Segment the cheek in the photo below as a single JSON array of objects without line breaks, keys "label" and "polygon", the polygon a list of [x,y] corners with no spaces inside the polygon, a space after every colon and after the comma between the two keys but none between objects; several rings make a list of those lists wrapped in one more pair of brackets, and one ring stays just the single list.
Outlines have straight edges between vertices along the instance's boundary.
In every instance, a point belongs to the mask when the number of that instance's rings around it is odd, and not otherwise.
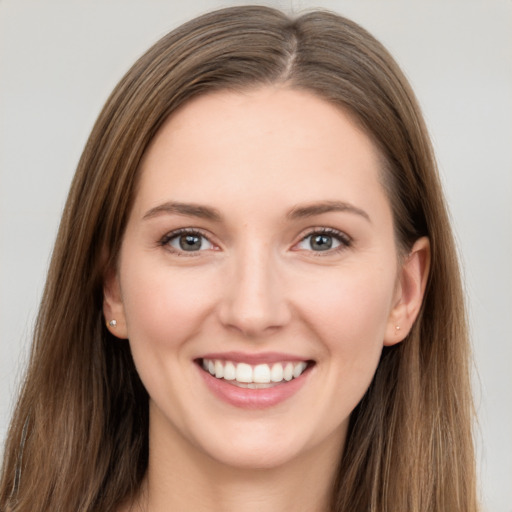
[{"label": "cheek", "polygon": [[133,268],[126,271],[125,275],[130,276],[130,280],[122,283],[123,302],[128,330],[128,335],[132,343],[149,343],[156,346],[162,345],[168,347],[178,345],[183,340],[193,337],[194,333],[200,328],[203,318],[207,316],[214,301],[212,292],[215,288],[207,277],[197,272],[191,272],[186,269],[177,270],[167,267],[145,266],[139,265],[134,273]]},{"label": "cheek", "polygon": [[[181,411],[181,405],[178,397],[183,394],[183,385],[188,375],[183,373],[183,368],[189,368],[191,363],[191,352],[194,348],[194,343],[209,316],[213,300],[210,291],[215,289],[212,283],[206,284],[207,276],[194,275],[185,269],[177,271],[166,266],[142,265],[133,261],[126,261],[125,269],[121,269],[121,275],[127,276],[121,285],[130,346],[135,365],[142,381],[153,401],[159,404],[166,404],[174,410]],[[183,420],[174,418],[178,423]],[[171,375],[178,376],[170,380]]]},{"label": "cheek", "polygon": [[348,417],[366,392],[373,378],[381,356],[384,338],[393,297],[394,281],[388,275],[377,272],[354,273],[339,282],[338,287],[325,290],[323,303],[319,311],[317,327],[319,335],[324,341],[329,357],[328,379],[332,393],[325,406],[339,412],[337,417]]},{"label": "cheek", "polygon": [[314,297],[308,300],[310,307],[303,307],[305,311],[309,310],[309,322],[332,356],[342,359],[344,365],[361,366],[376,364],[380,355],[391,309],[394,292],[394,276],[376,267],[371,272],[367,267],[361,270],[355,269],[341,273],[333,279],[316,281]]}]

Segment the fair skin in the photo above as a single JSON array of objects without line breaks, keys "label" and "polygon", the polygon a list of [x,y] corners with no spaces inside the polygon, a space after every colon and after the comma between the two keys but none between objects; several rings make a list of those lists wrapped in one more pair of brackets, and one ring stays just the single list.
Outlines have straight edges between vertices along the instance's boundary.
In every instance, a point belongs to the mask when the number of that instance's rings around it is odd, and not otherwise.
[{"label": "fair skin", "polygon": [[[150,396],[150,460],[144,488],[135,505],[149,511],[327,511],[331,487],[345,439],[349,417],[372,380],[383,346],[400,343],[409,331],[420,307],[428,269],[428,240],[419,239],[408,255],[398,255],[389,201],[381,184],[379,156],[372,142],[344,112],[309,93],[275,85],[241,93],[219,92],[194,99],[172,116],[157,133],[142,162],[140,182],[123,241],[117,270],[105,282],[104,317],[118,321],[111,333],[129,340],[137,370]],[[296,373],[288,381],[282,372],[290,363]],[[230,365],[235,368],[235,380],[227,377]],[[268,383],[275,365],[276,378]]]}]

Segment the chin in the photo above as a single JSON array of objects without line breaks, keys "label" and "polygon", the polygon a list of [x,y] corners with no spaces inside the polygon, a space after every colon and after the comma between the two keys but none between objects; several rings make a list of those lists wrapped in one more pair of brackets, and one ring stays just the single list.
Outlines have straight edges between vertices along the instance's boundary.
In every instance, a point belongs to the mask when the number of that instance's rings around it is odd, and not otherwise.
[{"label": "chin", "polygon": [[209,454],[216,462],[228,467],[240,470],[270,470],[285,466],[300,457],[301,451],[290,446],[277,446],[261,445],[261,443],[252,443],[252,446],[244,446],[234,445],[228,450],[220,452],[220,450]]},{"label": "chin", "polygon": [[298,429],[296,420],[293,425],[273,424],[266,422],[256,425],[256,422],[237,425],[229,429],[223,430],[220,435],[204,439],[199,448],[213,460],[221,465],[242,470],[267,470],[281,468],[289,464],[310,459],[314,463],[315,454],[327,454],[330,458],[333,453],[340,452],[342,448],[346,430],[345,424],[330,433],[327,431],[318,433],[323,429]]}]

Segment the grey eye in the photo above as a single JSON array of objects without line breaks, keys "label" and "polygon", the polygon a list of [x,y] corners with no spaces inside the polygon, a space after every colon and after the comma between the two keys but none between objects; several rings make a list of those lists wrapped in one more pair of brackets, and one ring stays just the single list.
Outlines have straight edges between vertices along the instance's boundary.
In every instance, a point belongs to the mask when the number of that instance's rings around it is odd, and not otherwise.
[{"label": "grey eye", "polygon": [[310,245],[312,250],[319,251],[323,251],[328,250],[332,248],[334,242],[333,237],[328,235],[322,234],[316,235],[310,235]]},{"label": "grey eye", "polygon": [[322,232],[316,232],[318,233],[313,233],[303,238],[297,246],[299,249],[304,250],[318,252],[323,252],[336,249],[343,245],[349,245],[349,242],[344,240],[341,235]]},{"label": "grey eye", "polygon": [[182,233],[171,238],[168,243],[172,248],[181,251],[190,252],[194,252],[211,249],[213,246],[203,235],[195,233]]}]

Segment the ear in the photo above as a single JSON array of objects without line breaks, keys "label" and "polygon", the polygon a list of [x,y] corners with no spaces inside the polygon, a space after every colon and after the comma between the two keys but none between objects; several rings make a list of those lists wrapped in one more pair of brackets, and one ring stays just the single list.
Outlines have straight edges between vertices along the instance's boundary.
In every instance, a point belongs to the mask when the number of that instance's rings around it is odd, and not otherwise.
[{"label": "ear", "polygon": [[119,278],[114,268],[105,277],[103,288],[103,311],[107,328],[115,337],[122,339],[128,339],[126,322],[124,308],[119,280]]},{"label": "ear", "polygon": [[401,266],[397,279],[397,287],[394,299],[394,304],[389,317],[384,340],[384,346],[390,346],[400,342],[408,335],[417,317],[421,307],[429,273],[430,263],[430,245],[428,237],[422,237],[416,241],[407,257]]}]

